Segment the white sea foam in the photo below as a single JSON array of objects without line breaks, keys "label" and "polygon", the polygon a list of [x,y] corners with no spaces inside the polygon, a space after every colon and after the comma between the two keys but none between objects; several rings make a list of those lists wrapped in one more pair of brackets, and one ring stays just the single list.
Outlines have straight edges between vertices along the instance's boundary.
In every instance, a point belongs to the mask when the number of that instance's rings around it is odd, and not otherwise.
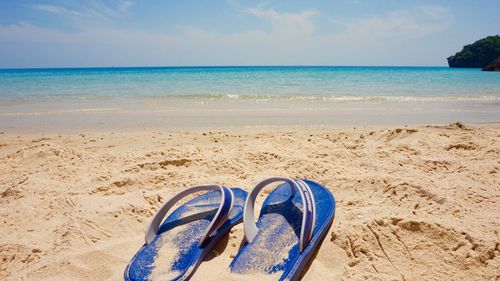
[{"label": "white sea foam", "polygon": [[250,101],[257,102],[280,101],[285,101],[336,102],[381,102],[385,101],[398,102],[435,102],[458,101],[500,102],[500,96],[488,95],[450,96],[404,96],[382,95],[365,96],[361,95],[357,96],[349,95],[342,95],[338,96],[332,95],[303,95],[293,94],[285,95],[281,94],[277,95],[270,94],[266,95],[244,94],[211,94],[189,95],[167,95],[152,96],[142,97],[148,103],[152,103],[161,100],[167,101],[172,100],[187,100],[203,102],[210,101],[222,101],[226,100],[233,101]]}]

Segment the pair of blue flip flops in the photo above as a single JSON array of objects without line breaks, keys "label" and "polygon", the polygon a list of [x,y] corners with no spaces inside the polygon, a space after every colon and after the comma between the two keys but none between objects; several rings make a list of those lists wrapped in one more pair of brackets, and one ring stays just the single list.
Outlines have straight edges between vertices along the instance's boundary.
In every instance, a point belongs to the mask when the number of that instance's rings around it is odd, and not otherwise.
[{"label": "pair of blue flip flops", "polygon": [[[270,178],[258,183],[249,194],[241,188],[228,188],[218,185],[195,186],[184,190],[163,204],[153,217],[146,231],[146,242],[131,260],[124,273],[125,280],[135,281],[142,280],[189,280],[199,265],[218,242],[228,234],[231,228],[243,221],[245,242],[240,248],[230,265],[230,270],[236,281],[239,274],[266,274],[276,276],[276,280],[298,280],[314,254],[321,244],[333,221],[335,212],[335,201],[333,195],[322,185],[313,181],[287,178]],[[282,182],[267,197],[262,205],[259,217],[256,222],[254,215],[254,204],[258,194],[265,186],[276,182]],[[177,202],[190,194],[208,191],[186,202],[165,217]]]}]

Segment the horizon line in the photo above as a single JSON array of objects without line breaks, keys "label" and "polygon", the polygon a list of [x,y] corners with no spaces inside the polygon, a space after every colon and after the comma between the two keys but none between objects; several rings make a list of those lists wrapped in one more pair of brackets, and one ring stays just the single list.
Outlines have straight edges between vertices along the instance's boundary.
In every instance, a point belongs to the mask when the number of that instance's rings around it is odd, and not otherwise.
[{"label": "horizon line", "polygon": [[382,67],[398,67],[405,68],[403,67],[420,68],[432,67],[435,68],[452,68],[444,65],[441,66],[437,65],[430,65],[426,66],[422,65],[145,65],[143,66],[74,66],[52,67],[0,67],[0,70],[36,70],[59,69],[111,69],[115,68],[117,69],[152,68],[231,68],[260,67],[264,68],[281,67]]}]

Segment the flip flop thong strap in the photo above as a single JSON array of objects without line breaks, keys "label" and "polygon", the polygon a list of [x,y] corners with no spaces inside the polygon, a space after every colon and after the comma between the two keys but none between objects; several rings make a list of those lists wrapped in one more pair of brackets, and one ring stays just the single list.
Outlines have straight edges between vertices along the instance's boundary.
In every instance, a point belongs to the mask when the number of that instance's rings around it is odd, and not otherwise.
[{"label": "flip flop thong strap", "polygon": [[256,224],[254,214],[254,206],[258,193],[266,186],[275,182],[284,182],[288,183],[292,191],[292,196],[295,196],[297,190],[302,200],[303,211],[300,238],[299,252],[301,253],[307,246],[312,237],[316,218],[316,207],[314,198],[311,189],[304,181],[297,179],[274,177],[273,178],[269,178],[257,184],[248,196],[245,203],[243,223],[244,225],[244,230],[245,240],[250,244],[255,238],[259,230]]},{"label": "flip flop thong strap", "polygon": [[174,196],[163,204],[152,218],[147,228],[145,236],[146,245],[147,244],[151,243],[157,234],[159,228],[169,210],[181,199],[191,194],[203,191],[217,191],[221,193],[221,202],[216,214],[210,223],[210,224],[199,243],[198,247],[203,247],[204,245],[209,239],[212,233],[225,223],[233,207],[235,199],[234,195],[231,189],[218,185],[202,185],[200,186],[195,186],[184,190]]}]

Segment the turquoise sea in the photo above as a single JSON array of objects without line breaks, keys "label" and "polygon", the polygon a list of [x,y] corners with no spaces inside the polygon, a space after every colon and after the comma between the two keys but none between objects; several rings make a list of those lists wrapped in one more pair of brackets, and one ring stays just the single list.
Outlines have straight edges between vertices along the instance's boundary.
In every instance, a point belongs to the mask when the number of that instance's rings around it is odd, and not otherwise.
[{"label": "turquoise sea", "polygon": [[476,123],[500,122],[500,73],[483,72],[478,69],[453,69],[442,67],[337,67],[315,66],[265,67],[247,66],[241,67],[159,67],[113,68],[27,69],[0,69],[0,130],[15,131],[50,131],[90,129],[165,127],[174,128],[197,127],[290,126],[401,125],[412,124],[431,124],[457,122]]},{"label": "turquoise sea", "polygon": [[478,69],[454,69],[442,67],[344,67],[302,66],[277,67],[149,67],[127,68],[82,68],[60,69],[16,69],[0,70],[0,102],[97,98],[116,98],[120,99],[166,97],[246,99],[311,99],[354,100],[373,99],[408,100],[449,99],[487,99],[498,100],[500,96],[500,73],[482,72]]}]

